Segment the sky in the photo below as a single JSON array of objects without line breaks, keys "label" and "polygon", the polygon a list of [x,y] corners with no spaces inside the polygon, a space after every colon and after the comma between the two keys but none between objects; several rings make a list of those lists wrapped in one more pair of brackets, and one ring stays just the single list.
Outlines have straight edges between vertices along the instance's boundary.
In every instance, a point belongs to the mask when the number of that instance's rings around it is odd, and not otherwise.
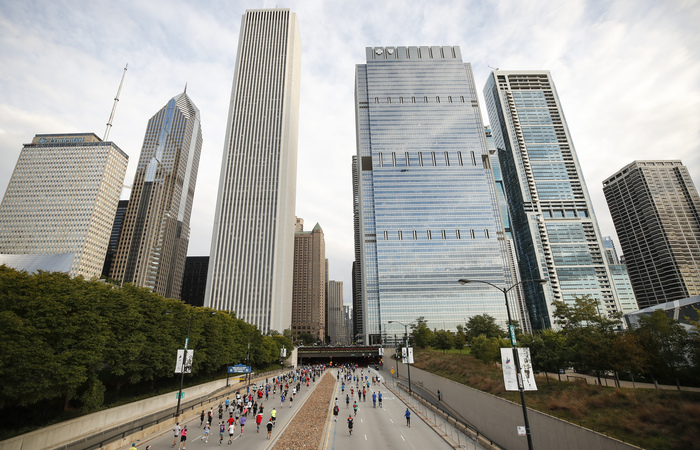
[{"label": "sky", "polygon": [[551,70],[602,233],[617,238],[602,190],[602,181],[634,160],[664,159],[683,160],[697,187],[700,180],[700,4],[697,0],[543,1],[536,0],[396,1],[342,1],[138,0],[0,0],[0,192],[4,193],[23,145],[30,142],[35,134],[92,132],[103,137],[125,64],[128,68],[109,138],[130,156],[125,185],[132,184],[148,119],[185,88],[201,113],[203,144],[193,208],[188,256],[209,255],[225,132],[242,15],[246,9],[289,8],[298,15],[302,53],[296,213],[310,230],[318,222],[324,230],[331,279],[344,281],[344,303],[351,304],[351,268],[353,253],[351,156],[356,154],[354,107],[354,65],[365,63],[365,46],[457,45],[473,69],[485,125],[489,123],[481,93],[492,68],[507,70]]}]

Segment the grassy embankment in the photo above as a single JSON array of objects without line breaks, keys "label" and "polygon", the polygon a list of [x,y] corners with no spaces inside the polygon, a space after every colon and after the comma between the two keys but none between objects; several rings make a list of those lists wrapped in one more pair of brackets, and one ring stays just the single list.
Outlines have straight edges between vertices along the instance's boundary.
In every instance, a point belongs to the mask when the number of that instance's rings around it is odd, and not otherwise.
[{"label": "grassy embankment", "polygon": [[[645,448],[654,449],[681,449],[700,448],[700,393],[656,390],[604,387],[571,382],[560,382],[550,377],[550,383],[542,376],[537,377],[538,391],[526,393],[527,407],[532,408]],[[421,350],[415,359],[417,367],[480,390],[502,397],[519,404],[519,392],[505,392],[501,369],[493,364],[487,364],[471,356],[430,350]]]}]

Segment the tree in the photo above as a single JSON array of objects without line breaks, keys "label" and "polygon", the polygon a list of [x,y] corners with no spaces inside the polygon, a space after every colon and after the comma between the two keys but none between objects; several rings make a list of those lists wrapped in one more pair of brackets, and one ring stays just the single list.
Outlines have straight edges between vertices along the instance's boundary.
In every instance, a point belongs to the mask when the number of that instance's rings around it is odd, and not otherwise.
[{"label": "tree", "polygon": [[562,333],[549,329],[545,329],[534,335],[523,335],[519,337],[519,343],[521,347],[530,347],[533,366],[535,370],[545,372],[547,382],[549,383],[547,372],[558,373],[560,369],[565,367],[567,363],[567,349],[566,340]]},{"label": "tree", "polygon": [[443,354],[444,353],[454,347],[455,339],[453,335],[450,331],[442,330],[437,330],[433,332],[433,345],[436,349],[443,350]]},{"label": "tree", "polygon": [[488,314],[481,315],[473,316],[467,321],[466,331],[466,335],[468,342],[472,342],[474,338],[483,335],[488,338],[499,337],[503,337],[506,335],[504,331],[500,326],[496,324],[496,319]]},{"label": "tree", "polygon": [[427,324],[427,320],[422,316],[416,319],[416,324],[411,325],[412,332],[414,345],[420,348],[425,348],[429,347],[432,343],[433,337],[433,332],[428,328]]},{"label": "tree", "polygon": [[510,343],[505,339],[498,337],[494,337],[488,338],[483,334],[473,339],[471,347],[471,354],[484,362],[493,363],[500,361],[501,355],[500,349],[510,347]]},{"label": "tree", "polygon": [[463,325],[457,325],[457,333],[455,333],[454,338],[454,347],[459,349],[460,353],[466,344],[466,336]]},{"label": "tree", "polygon": [[640,318],[638,327],[634,330],[642,347],[646,352],[649,359],[648,371],[652,376],[656,386],[658,378],[674,378],[679,391],[680,387],[678,376],[679,370],[688,366],[688,352],[690,341],[687,331],[679,322],[667,316],[663,310],[657,309],[651,314]]}]

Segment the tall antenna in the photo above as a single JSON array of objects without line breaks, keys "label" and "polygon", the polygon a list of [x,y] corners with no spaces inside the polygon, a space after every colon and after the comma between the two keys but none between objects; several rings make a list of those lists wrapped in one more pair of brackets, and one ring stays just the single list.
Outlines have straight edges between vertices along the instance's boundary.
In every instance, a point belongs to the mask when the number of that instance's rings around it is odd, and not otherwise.
[{"label": "tall antenna", "polygon": [[112,124],[116,109],[119,99],[119,97],[125,76],[128,66],[128,62],[124,69],[124,70],[118,90],[116,96],[114,100],[114,104],[110,115],[105,134],[103,141],[107,141]]}]

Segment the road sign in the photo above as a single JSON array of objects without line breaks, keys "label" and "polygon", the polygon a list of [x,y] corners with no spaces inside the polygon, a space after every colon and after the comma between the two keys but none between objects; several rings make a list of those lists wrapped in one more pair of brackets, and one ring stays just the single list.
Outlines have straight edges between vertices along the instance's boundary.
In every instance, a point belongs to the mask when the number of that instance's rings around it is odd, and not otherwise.
[{"label": "road sign", "polygon": [[509,325],[509,332],[512,346],[516,346],[517,344],[516,340],[515,327],[514,325]]},{"label": "road sign", "polygon": [[393,369],[391,369],[390,373],[393,375],[395,372],[395,370]]},{"label": "road sign", "polygon": [[185,392],[180,392],[176,393],[176,399],[184,399],[185,397]]},{"label": "road sign", "polygon": [[517,426],[518,435],[521,436],[526,436],[526,427],[522,426]]},{"label": "road sign", "polygon": [[239,365],[229,366],[228,369],[228,373],[251,373],[252,371],[251,366],[241,365],[243,364],[237,364]]}]

